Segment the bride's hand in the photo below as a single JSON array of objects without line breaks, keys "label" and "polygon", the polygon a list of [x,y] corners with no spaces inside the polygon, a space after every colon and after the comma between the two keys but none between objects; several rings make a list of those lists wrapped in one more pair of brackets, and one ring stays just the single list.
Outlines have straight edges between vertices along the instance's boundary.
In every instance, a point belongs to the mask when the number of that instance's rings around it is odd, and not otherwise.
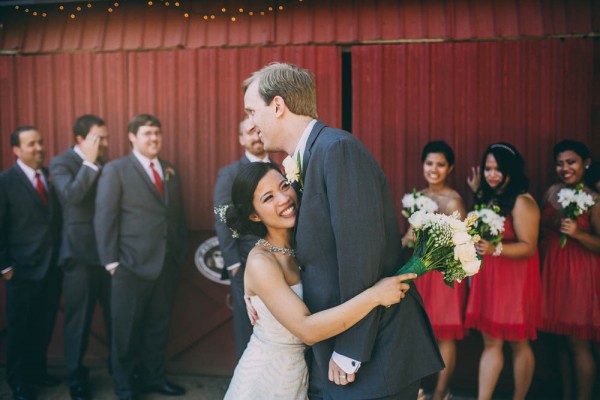
[{"label": "bride's hand", "polygon": [[409,273],[382,279],[373,286],[372,288],[377,304],[384,306],[388,306],[399,303],[405,296],[405,292],[409,290],[410,287],[408,283],[404,283],[403,281],[417,279],[417,274]]},{"label": "bride's hand", "polygon": [[245,294],[244,296],[244,300],[246,305],[246,310],[250,321],[252,326],[254,326],[257,320],[259,319],[258,314],[256,310],[253,306],[251,302],[251,298],[250,296]]}]

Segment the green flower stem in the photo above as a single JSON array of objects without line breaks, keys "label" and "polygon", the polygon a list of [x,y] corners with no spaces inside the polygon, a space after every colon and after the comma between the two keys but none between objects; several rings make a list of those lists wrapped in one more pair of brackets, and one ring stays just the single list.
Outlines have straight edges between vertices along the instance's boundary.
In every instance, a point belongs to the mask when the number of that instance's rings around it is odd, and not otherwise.
[{"label": "green flower stem", "polygon": [[[413,256],[397,271],[395,275],[399,275],[409,273],[416,273],[417,277],[421,276],[427,272],[428,270],[427,266],[423,263],[421,259],[415,256]],[[409,282],[413,280],[409,280],[404,282]]]}]

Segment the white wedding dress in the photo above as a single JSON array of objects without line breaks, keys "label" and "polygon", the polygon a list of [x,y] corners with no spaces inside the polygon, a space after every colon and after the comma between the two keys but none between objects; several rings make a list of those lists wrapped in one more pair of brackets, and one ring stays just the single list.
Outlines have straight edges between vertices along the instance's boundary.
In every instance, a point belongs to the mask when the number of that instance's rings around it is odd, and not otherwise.
[{"label": "white wedding dress", "polygon": [[[226,400],[265,400],[269,399],[302,400],[307,399],[308,374],[304,356],[305,345],[277,321],[258,296],[252,296],[251,301],[259,316],[248,345],[235,369],[233,377],[225,397]],[[290,287],[302,299],[302,283]]]}]

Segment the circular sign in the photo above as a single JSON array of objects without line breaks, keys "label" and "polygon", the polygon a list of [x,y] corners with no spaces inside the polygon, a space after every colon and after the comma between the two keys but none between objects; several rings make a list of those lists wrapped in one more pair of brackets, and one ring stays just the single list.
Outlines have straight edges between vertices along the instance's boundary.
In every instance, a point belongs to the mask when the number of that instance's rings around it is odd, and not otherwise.
[{"label": "circular sign", "polygon": [[218,239],[216,236],[208,239],[201,244],[196,251],[194,259],[198,271],[205,277],[214,282],[226,285],[230,285],[230,280],[228,279],[223,280],[222,275],[224,272],[225,265],[219,245]]}]

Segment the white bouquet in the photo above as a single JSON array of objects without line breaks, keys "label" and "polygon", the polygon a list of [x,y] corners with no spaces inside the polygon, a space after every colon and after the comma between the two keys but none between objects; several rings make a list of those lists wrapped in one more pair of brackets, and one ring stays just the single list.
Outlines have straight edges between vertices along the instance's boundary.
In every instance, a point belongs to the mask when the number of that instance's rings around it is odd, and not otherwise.
[{"label": "white bouquet", "polygon": [[504,229],[505,217],[499,215],[500,209],[497,205],[492,206],[492,208],[486,208],[482,205],[476,205],[475,210],[469,213],[469,216],[475,220],[472,225],[474,230],[479,236],[492,244],[496,245],[502,240]]},{"label": "white bouquet", "polygon": [[418,193],[414,187],[412,193],[408,193],[403,196],[402,200],[402,204],[403,208],[402,215],[407,218],[417,211],[424,211],[429,213],[433,213],[439,209],[437,203],[430,198],[419,192]]},{"label": "white bouquet", "polygon": [[[561,189],[558,193],[558,201],[562,208],[560,211],[561,217],[575,220],[578,217],[584,213],[595,204],[595,202],[592,196],[583,190],[583,184],[579,183],[574,189],[566,188]],[[562,249],[565,246],[567,241],[567,235],[562,233],[560,234],[560,245]]]},{"label": "white bouquet", "polygon": [[476,274],[480,270],[481,261],[475,249],[475,243],[479,240],[479,236],[470,234],[471,226],[474,221],[473,217],[461,220],[458,212],[448,215],[437,213],[430,213],[420,210],[411,215],[409,222],[413,229],[416,238],[414,254],[403,267],[398,270],[396,274],[414,273],[420,276],[432,270],[439,270],[443,275],[443,280],[448,286],[453,287],[455,281],[459,282],[466,277]]}]

